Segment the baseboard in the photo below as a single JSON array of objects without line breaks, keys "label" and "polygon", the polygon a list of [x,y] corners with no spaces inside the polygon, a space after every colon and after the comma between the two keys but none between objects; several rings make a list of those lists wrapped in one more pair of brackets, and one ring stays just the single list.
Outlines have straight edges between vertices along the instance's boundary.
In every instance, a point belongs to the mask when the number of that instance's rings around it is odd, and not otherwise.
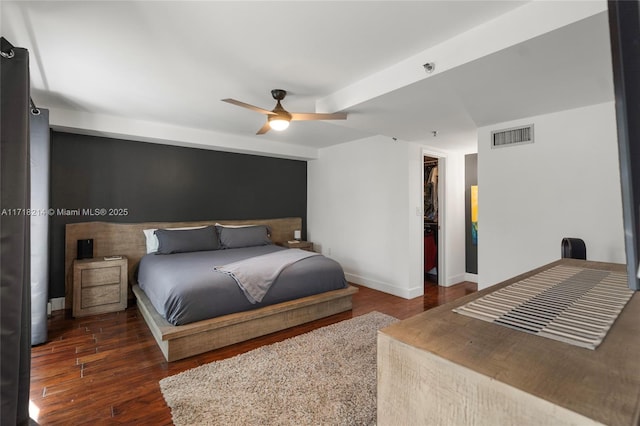
[{"label": "baseboard", "polygon": [[458,274],[449,277],[445,277],[445,282],[440,285],[447,287],[458,284],[466,280],[466,274]]},{"label": "baseboard", "polygon": [[407,299],[411,299],[424,295],[424,287],[408,289],[402,288],[369,278],[358,275],[345,272],[346,281],[373,289]]},{"label": "baseboard", "polygon": [[51,311],[64,310],[65,308],[65,297],[61,297],[57,298],[53,298],[48,301],[51,305]]},{"label": "baseboard", "polygon": [[477,284],[478,282],[478,276],[477,274],[469,273],[465,273],[465,281],[473,282]]}]

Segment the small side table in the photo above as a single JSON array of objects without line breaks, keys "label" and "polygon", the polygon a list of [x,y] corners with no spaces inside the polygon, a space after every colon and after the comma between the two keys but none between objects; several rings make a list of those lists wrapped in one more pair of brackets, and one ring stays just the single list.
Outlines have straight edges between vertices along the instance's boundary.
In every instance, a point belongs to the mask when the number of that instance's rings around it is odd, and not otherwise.
[{"label": "small side table", "polygon": [[127,306],[127,281],[128,259],[122,255],[119,259],[107,260],[103,257],[90,259],[74,260],[73,265],[73,307],[72,312],[74,317],[78,317],[103,313],[125,310]]},{"label": "small side table", "polygon": [[305,241],[286,241],[284,242],[278,243],[278,245],[288,248],[297,248],[313,252],[314,251],[313,246],[314,246],[313,242]]}]

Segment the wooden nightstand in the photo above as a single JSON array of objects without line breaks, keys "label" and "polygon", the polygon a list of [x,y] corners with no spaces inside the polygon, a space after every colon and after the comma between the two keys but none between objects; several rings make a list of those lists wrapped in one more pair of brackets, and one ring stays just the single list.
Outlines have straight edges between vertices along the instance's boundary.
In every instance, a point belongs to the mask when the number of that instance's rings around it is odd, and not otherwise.
[{"label": "wooden nightstand", "polygon": [[284,242],[278,243],[278,245],[289,248],[298,248],[304,250],[310,251],[314,252],[313,246],[313,242],[305,241],[297,241],[295,242],[291,241],[288,241]]},{"label": "wooden nightstand", "polygon": [[77,317],[124,310],[127,306],[127,259],[124,255],[121,259],[111,260],[105,260],[101,258],[74,260],[73,265],[73,316]]}]

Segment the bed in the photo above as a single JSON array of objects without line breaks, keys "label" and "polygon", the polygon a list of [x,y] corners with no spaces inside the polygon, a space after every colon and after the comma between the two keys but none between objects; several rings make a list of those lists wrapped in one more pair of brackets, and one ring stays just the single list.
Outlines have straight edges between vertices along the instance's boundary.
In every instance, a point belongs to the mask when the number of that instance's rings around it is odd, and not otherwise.
[{"label": "bed", "polygon": [[[131,290],[140,311],[167,361],[174,361],[328,316],[350,310],[352,306],[352,296],[358,289],[346,284],[342,271],[336,273],[334,261],[320,255],[306,257],[287,267],[260,301],[250,301],[230,275],[214,271],[214,267],[266,255],[280,256],[279,252],[288,250],[273,244],[293,239],[294,230],[301,228],[301,218],[231,221],[175,222],[123,224],[99,222],[68,224],[66,228],[65,268],[67,288],[66,305],[72,306],[71,276],[72,263],[76,256],[76,240],[94,238],[94,256],[123,255],[128,257],[128,277]],[[165,256],[149,255],[144,229],[215,226],[232,227],[251,225],[264,225],[270,229],[269,241],[256,246],[240,247],[227,246],[222,249],[172,253]],[[224,296],[216,297],[227,302],[215,304],[203,296],[203,274],[216,274]],[[188,302],[177,302],[174,298],[176,289],[182,291],[186,288],[194,297]],[[181,272],[183,279],[165,281],[168,270]]]}]

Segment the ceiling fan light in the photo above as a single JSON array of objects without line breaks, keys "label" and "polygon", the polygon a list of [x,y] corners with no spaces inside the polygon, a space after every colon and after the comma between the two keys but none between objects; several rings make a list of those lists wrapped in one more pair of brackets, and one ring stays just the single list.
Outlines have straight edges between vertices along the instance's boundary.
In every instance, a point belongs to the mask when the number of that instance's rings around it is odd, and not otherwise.
[{"label": "ceiling fan light", "polygon": [[288,120],[284,119],[281,117],[273,117],[275,118],[269,120],[269,124],[271,128],[272,129],[278,131],[282,131],[288,128],[290,124]]}]

